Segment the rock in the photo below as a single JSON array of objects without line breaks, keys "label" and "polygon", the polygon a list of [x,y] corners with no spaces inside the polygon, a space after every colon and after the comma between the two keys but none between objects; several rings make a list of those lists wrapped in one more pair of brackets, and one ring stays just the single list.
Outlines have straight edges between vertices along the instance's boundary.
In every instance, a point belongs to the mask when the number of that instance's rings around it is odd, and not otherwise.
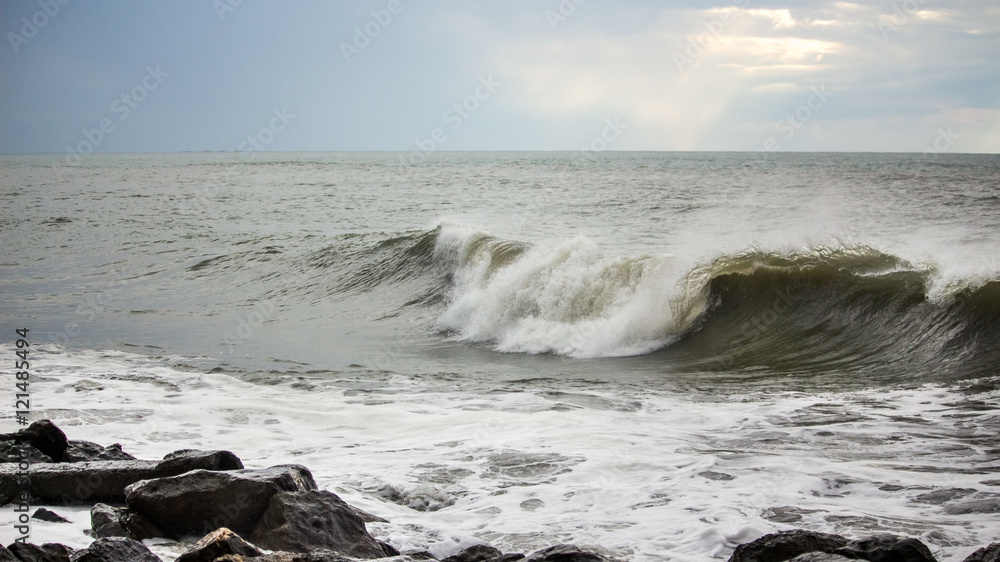
[{"label": "rock", "polygon": [[573,545],[565,544],[561,544],[536,551],[524,559],[527,562],[606,562],[607,558],[597,554],[584,551]]},{"label": "rock", "polygon": [[848,558],[866,560],[874,562],[938,562],[930,551],[920,540],[888,534],[883,534],[852,541],[834,552]]},{"label": "rock", "polygon": [[379,523],[389,523],[389,521],[381,517],[374,515],[354,506],[350,506],[353,511],[366,523],[376,522]]},{"label": "rock", "polygon": [[811,553],[803,554],[794,558],[789,562],[851,562],[851,559],[845,557],[840,555],[820,552],[813,552]]},{"label": "rock", "polygon": [[158,465],[159,470],[180,474],[192,470],[189,466],[193,463],[207,464],[196,468],[218,471],[243,470],[244,466],[240,459],[231,452],[223,450],[210,451],[184,450],[168,454]]},{"label": "rock", "polygon": [[65,434],[49,420],[39,420],[16,433],[0,435],[0,441],[9,441],[26,442],[36,449],[56,462],[60,462],[68,443]]},{"label": "rock", "polygon": [[81,462],[111,460],[137,460],[133,456],[123,451],[120,444],[114,444],[107,447],[88,441],[70,440],[66,449],[63,454],[62,462]]},{"label": "rock", "polygon": [[1000,543],[993,543],[988,546],[980,549],[976,551],[964,560],[963,562],[1000,562]]},{"label": "rock", "polygon": [[[100,461],[32,465],[29,492],[35,500],[61,504],[107,502],[122,503],[125,498],[125,488],[137,481],[173,476],[197,469],[212,470],[228,470],[237,465],[242,466],[237,457],[226,451],[192,452],[172,459],[160,461]],[[21,490],[18,480],[18,464],[0,464],[0,506],[17,497]]]},{"label": "rock", "polygon": [[130,537],[130,534],[126,531],[122,522],[122,512],[125,509],[110,506],[102,503],[97,503],[91,510],[91,525],[92,535],[96,538],[119,537]]},{"label": "rock", "polygon": [[498,549],[489,545],[482,544],[469,547],[456,554],[443,559],[443,562],[482,562],[494,559],[500,557],[503,553]]},{"label": "rock", "polygon": [[64,545],[51,543],[41,545],[14,543],[10,547],[10,553],[15,557],[22,562],[69,562],[74,550]]},{"label": "rock", "polygon": [[91,509],[91,523],[92,533],[95,538],[118,537],[125,537],[139,541],[158,537],[162,537],[166,534],[144,516],[127,508],[113,507],[99,502]]},{"label": "rock", "polygon": [[380,558],[388,556],[385,550],[367,531],[364,522],[345,502],[331,491],[278,492],[272,497],[266,509],[250,536],[250,540],[262,547],[272,550],[303,553],[325,548],[336,553],[357,558]]},{"label": "rock", "polygon": [[26,442],[10,439],[12,440],[0,441],[0,462],[5,463],[16,463],[26,459],[30,464],[49,463],[55,462],[51,458],[32,446]]},{"label": "rock", "polygon": [[388,543],[376,539],[376,541],[382,549],[383,553],[383,557],[392,557],[401,555],[401,552],[394,547]]},{"label": "rock", "polygon": [[31,517],[38,520],[50,522],[69,523],[70,521],[54,512],[44,508],[38,508]]},{"label": "rock", "polygon": [[0,544],[0,562],[20,562],[7,548]]},{"label": "rock", "polygon": [[429,552],[425,551],[408,551],[403,553],[408,559],[413,560],[437,560],[434,555]]},{"label": "rock", "polygon": [[218,558],[213,562],[354,562],[352,559],[339,555],[327,550],[319,550],[309,553],[298,553],[278,552],[268,555],[253,558],[249,558],[238,555],[229,555]]},{"label": "rock", "polygon": [[832,553],[837,549],[848,544],[849,540],[841,536],[802,530],[792,530],[766,535],[751,542],[737,546],[728,562],[784,562],[802,554],[815,552]]},{"label": "rock", "polygon": [[199,540],[194,546],[177,558],[175,562],[213,562],[220,557],[232,554],[248,557],[258,557],[263,553],[253,545],[245,541],[232,531],[227,528],[220,528]]},{"label": "rock", "polygon": [[154,554],[145,546],[141,543],[127,538],[115,537],[97,539],[86,549],[75,552],[70,558],[70,562],[162,562],[160,558]]},{"label": "rock", "polygon": [[133,510],[143,514],[172,538],[194,535],[203,535],[221,527],[226,527],[241,535],[248,535],[268,507],[272,496],[280,492],[302,492],[316,489],[316,484],[308,469],[300,465],[282,465],[260,470],[239,470],[218,472],[203,470],[197,470],[176,476],[146,480],[129,486],[126,491],[126,503]]},{"label": "rock", "polygon": [[498,557],[491,560],[491,562],[512,562],[524,559],[526,555],[519,553],[509,553]]}]

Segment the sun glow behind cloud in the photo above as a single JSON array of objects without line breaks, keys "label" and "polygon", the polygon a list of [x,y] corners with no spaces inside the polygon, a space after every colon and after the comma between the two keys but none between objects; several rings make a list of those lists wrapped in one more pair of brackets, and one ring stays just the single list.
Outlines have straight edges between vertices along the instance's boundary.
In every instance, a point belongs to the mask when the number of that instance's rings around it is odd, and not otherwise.
[{"label": "sun glow behind cloud", "polygon": [[[803,149],[849,149],[850,143],[875,143],[890,130],[908,129],[915,135],[958,115],[953,107],[935,109],[910,100],[919,94],[911,88],[893,104],[885,96],[910,80],[901,67],[922,55],[921,63],[932,72],[949,71],[947,56],[931,49],[944,44],[960,23],[952,12],[923,10],[910,14],[907,22],[897,25],[901,38],[882,38],[877,24],[889,14],[883,6],[838,2],[817,4],[813,9],[739,9],[731,7],[665,12],[643,29],[587,41],[554,36],[541,43],[527,40],[496,61],[519,86],[518,103],[539,114],[564,114],[617,115],[633,124],[621,147],[654,145],[667,150],[693,149],[727,134],[727,149],[752,148],[784,116],[808,101],[812,88],[825,87],[837,100],[826,108],[810,112],[810,122],[787,147]],[[820,131],[822,123],[849,115],[853,107],[871,106],[872,99],[853,97],[877,89],[879,81],[887,88],[875,103],[885,108],[924,114],[919,120],[886,120],[886,129],[879,133],[878,117],[849,118],[858,133],[840,126],[826,128],[839,134],[810,136],[810,130]],[[962,120],[969,135],[979,139],[997,138],[987,132],[999,124],[994,113],[979,113],[980,121]],[[917,28],[934,22],[948,27],[914,39]],[[963,58],[963,65],[989,65],[982,54]],[[995,45],[1000,25],[993,25],[990,32]]]},{"label": "sun glow behind cloud", "polygon": [[[300,116],[268,150],[410,150],[443,124],[448,138],[441,150],[563,150],[585,145],[609,118],[619,118],[629,126],[611,148],[617,150],[749,150],[775,134],[779,121],[798,111],[810,118],[781,143],[781,150],[923,150],[941,127],[952,126],[959,136],[953,150],[1000,152],[1000,9],[994,0],[954,0],[948,3],[820,0],[763,4],[755,0],[689,2],[514,0],[497,3],[461,2],[401,3],[402,10],[383,26],[371,15],[385,4],[304,0],[295,11],[280,3],[244,3],[221,19],[208,3],[87,3],[65,10],[26,45],[0,52],[0,151],[61,151],[107,114],[110,103],[134,86],[146,64],[161,64],[169,79],[101,144],[100,151],[232,150],[277,106]],[[489,76],[501,86],[454,130],[444,116]],[[33,0],[0,1],[0,21],[9,22],[5,31],[19,32],[22,19],[39,9]],[[344,59],[342,43],[366,40],[349,61]],[[807,105],[818,87],[830,95],[822,104]],[[354,39],[369,27],[374,35]],[[178,41],[177,28],[191,31]]]}]

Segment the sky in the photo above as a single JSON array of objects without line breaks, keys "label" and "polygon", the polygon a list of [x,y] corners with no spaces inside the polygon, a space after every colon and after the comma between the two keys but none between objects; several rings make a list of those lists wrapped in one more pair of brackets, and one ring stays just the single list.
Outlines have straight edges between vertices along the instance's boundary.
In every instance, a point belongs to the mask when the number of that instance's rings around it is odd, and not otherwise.
[{"label": "sky", "polygon": [[1000,4],[995,0],[724,1],[582,0],[279,0],[1,0],[0,17],[5,44],[0,45],[0,153],[52,153],[201,151],[550,150],[1000,152]]}]

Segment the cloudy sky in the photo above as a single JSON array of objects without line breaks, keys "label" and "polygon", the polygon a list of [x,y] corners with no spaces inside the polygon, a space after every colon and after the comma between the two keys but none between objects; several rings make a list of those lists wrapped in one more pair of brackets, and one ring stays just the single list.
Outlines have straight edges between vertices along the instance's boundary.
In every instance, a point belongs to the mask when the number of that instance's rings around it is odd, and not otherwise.
[{"label": "cloudy sky", "polygon": [[2,0],[0,14],[5,41],[0,48],[0,152],[272,150],[572,150],[585,146],[618,150],[723,150],[1000,152],[1000,5],[994,0],[725,1],[581,0],[328,0]]}]

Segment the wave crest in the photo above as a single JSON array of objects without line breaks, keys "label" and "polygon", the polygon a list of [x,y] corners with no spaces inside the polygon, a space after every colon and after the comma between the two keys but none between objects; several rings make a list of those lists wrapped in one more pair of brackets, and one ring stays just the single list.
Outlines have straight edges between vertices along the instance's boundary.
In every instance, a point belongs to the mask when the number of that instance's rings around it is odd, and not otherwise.
[{"label": "wave crest", "polygon": [[502,352],[551,353],[573,357],[615,357],[646,354],[659,350],[675,367],[713,370],[770,367],[799,371],[941,364],[961,374],[994,372],[1000,344],[1000,281],[955,285],[948,294],[931,296],[937,272],[868,246],[830,246],[787,252],[768,251],[756,248],[721,256],[693,266],[671,255],[609,256],[584,237],[549,245],[529,246],[474,232],[442,229],[434,252],[451,260],[453,278],[438,325],[455,340],[485,342]]}]

